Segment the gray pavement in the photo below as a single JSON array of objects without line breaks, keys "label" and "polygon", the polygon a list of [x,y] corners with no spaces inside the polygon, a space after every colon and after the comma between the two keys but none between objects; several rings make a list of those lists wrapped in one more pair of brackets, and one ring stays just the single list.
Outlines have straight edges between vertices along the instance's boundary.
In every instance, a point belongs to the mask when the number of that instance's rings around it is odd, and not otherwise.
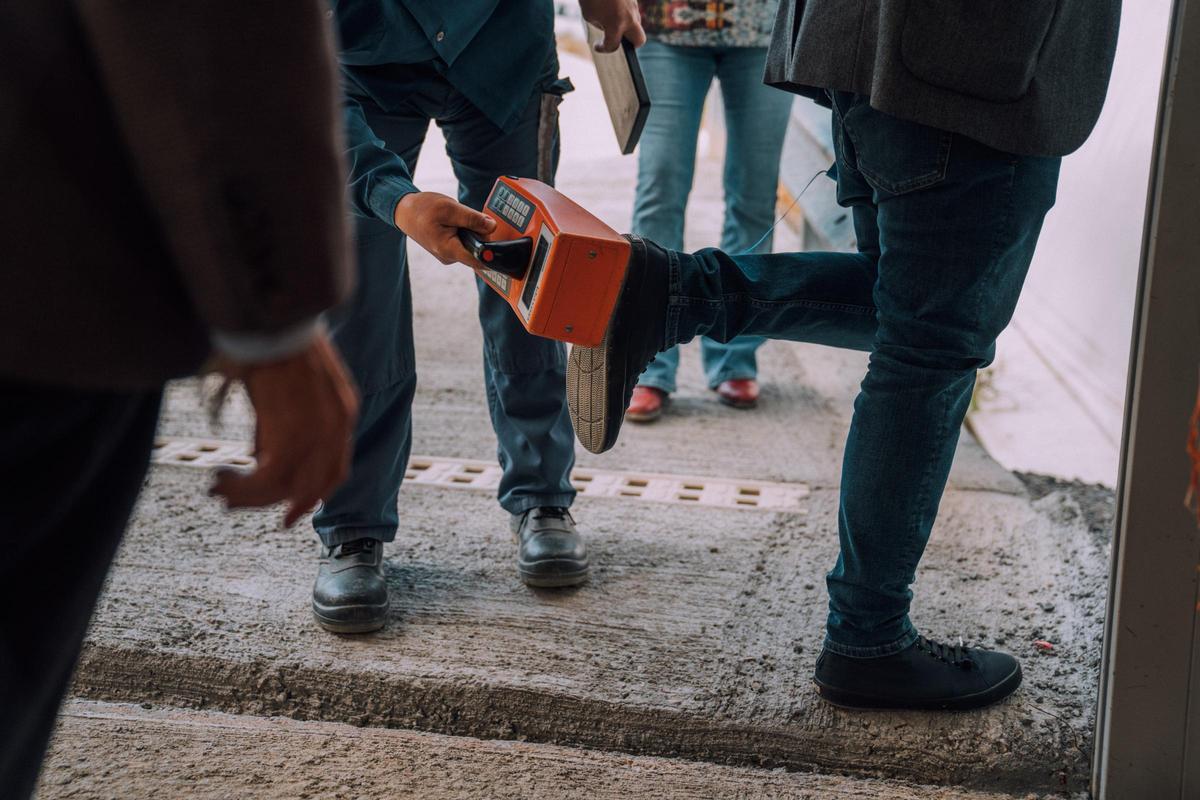
[{"label": "gray pavement", "polygon": [[[582,496],[574,510],[593,552],[593,578],[575,591],[530,591],[516,580],[508,519],[488,494],[416,485],[401,491],[401,532],[386,553],[394,603],[389,627],[374,636],[336,637],[315,628],[308,607],[317,547],[307,524],[281,532],[279,509],[226,515],[205,494],[205,473],[184,467],[154,468],[90,634],[73,691],[79,699],[151,705],[98,715],[73,705],[51,765],[78,763],[75,785],[98,779],[113,742],[140,729],[187,754],[206,781],[233,779],[206,758],[240,740],[261,753],[245,775],[261,775],[264,786],[288,786],[286,770],[313,782],[311,796],[326,796],[325,752],[355,754],[341,774],[369,789],[409,761],[376,776],[372,748],[413,753],[412,772],[432,797],[488,797],[462,765],[504,782],[540,758],[566,787],[583,775],[597,797],[638,797],[624,773],[634,765],[657,797],[963,797],[865,782],[823,785],[824,778],[767,772],[778,768],[1004,792],[1079,792],[1087,786],[1107,566],[1106,497],[1046,480],[1030,491],[966,436],[916,588],[915,622],[931,636],[1007,648],[1022,657],[1026,683],[1010,701],[976,714],[848,713],[819,702],[809,684],[826,610],[823,577],[836,555],[836,496],[841,448],[864,356],[787,343],[770,343],[762,349],[763,407],[749,414],[720,407],[709,395],[689,347],[671,415],[653,426],[627,428],[616,449],[600,457],[580,452],[580,464],[612,469],[787,481],[810,486],[807,513],[736,510]],[[412,250],[420,381],[415,412],[414,453],[493,460],[495,451],[481,386],[480,345],[471,275]],[[565,160],[559,187],[626,228],[633,162],[600,158],[579,166]],[[199,414],[195,381],[171,387],[162,434],[245,440],[251,430],[243,399],[234,397],[217,432]],[[711,162],[699,174],[690,238],[710,244],[719,219],[718,172]],[[152,782],[183,779],[161,767],[153,776],[105,775],[152,795]],[[464,780],[457,795],[437,767],[449,758]],[[50,777],[46,797],[75,796]],[[423,185],[446,192],[451,185],[434,174]],[[263,789],[261,797],[287,796],[284,789]],[[702,788],[738,785],[743,794]]]}]

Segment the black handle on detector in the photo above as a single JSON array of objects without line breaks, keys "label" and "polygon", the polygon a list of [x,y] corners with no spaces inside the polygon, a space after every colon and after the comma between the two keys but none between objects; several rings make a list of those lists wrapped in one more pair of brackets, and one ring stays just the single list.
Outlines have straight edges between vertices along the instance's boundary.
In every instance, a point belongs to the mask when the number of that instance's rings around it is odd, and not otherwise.
[{"label": "black handle on detector", "polygon": [[491,269],[514,278],[520,279],[524,277],[527,271],[532,252],[532,241],[530,237],[501,241],[482,241],[473,231],[459,228],[458,235],[460,240],[469,252],[481,263]]}]

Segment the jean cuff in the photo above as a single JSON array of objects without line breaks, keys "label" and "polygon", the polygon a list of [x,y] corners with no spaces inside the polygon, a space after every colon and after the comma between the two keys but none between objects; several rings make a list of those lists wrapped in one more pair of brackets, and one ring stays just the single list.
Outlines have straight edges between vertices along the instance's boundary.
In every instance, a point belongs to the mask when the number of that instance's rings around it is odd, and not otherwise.
[{"label": "jean cuff", "polygon": [[664,342],[660,352],[664,352],[679,344],[679,333],[678,328],[683,305],[675,300],[682,294],[682,280],[681,269],[678,251],[668,250],[667,254],[669,283],[664,335]]},{"label": "jean cuff", "polygon": [[659,390],[667,394],[673,394],[676,390],[676,386],[674,382],[653,378],[648,378],[644,375],[638,379],[636,386],[641,387],[647,387]]},{"label": "jean cuff", "polygon": [[714,390],[722,383],[728,380],[757,380],[757,375],[755,371],[748,374],[743,370],[723,370],[712,377],[708,378],[708,388]]},{"label": "jean cuff", "polygon": [[865,659],[886,657],[906,649],[916,642],[919,633],[907,622],[907,631],[899,638],[890,643],[876,646],[863,647],[844,645],[831,640],[827,634],[824,643],[824,649],[844,657]]},{"label": "jean cuff", "polygon": [[393,526],[355,527],[340,527],[333,526],[315,529],[324,547],[332,547],[360,539],[372,539],[386,543],[394,541],[398,529]]},{"label": "jean cuff", "polygon": [[535,496],[523,496],[502,502],[501,506],[512,515],[520,515],[534,508],[543,507],[555,507],[568,508],[572,506],[577,493],[573,489],[572,492],[549,495]]}]

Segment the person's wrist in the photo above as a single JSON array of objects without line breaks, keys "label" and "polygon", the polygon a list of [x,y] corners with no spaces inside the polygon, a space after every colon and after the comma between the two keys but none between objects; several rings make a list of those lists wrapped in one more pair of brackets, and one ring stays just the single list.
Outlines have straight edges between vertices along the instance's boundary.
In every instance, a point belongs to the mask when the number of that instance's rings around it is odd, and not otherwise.
[{"label": "person's wrist", "polygon": [[413,219],[414,208],[420,201],[418,197],[421,193],[417,191],[402,194],[396,203],[393,214],[393,224],[401,231],[407,233]]}]

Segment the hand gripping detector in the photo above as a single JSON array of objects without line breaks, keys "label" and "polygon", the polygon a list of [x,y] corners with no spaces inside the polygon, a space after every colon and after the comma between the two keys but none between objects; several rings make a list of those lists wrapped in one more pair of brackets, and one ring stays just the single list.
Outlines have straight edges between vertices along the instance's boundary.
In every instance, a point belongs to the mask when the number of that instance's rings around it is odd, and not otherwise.
[{"label": "hand gripping detector", "polygon": [[505,298],[528,331],[540,336],[589,347],[601,344],[623,282],[631,250],[629,242],[606,224],[551,187],[536,180],[503,176],[497,180],[482,212],[496,220],[496,228],[486,242],[463,228],[458,237],[481,265],[473,267],[489,286]]}]

